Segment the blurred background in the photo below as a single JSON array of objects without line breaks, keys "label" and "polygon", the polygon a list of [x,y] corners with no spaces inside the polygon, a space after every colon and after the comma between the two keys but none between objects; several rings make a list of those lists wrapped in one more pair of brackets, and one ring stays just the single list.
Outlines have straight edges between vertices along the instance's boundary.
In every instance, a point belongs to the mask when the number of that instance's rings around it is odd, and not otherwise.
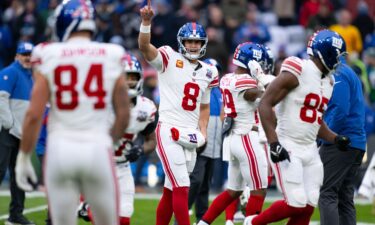
[{"label": "blurred background", "polygon": [[[361,169],[362,175],[358,177],[358,186],[375,148],[375,33],[374,27],[375,5],[374,0],[212,0],[152,0],[155,15],[152,25],[152,43],[157,47],[168,44],[177,51],[177,43],[176,34],[181,25],[189,21],[195,21],[200,23],[205,27],[209,40],[205,57],[216,59],[222,66],[224,73],[232,71],[233,67],[231,63],[233,49],[241,42],[250,41],[268,45],[271,49],[275,56],[276,62],[274,75],[277,75],[281,63],[287,56],[295,55],[306,58],[306,44],[310,35],[318,29],[329,28],[340,33],[346,41],[349,54],[349,62],[363,82],[364,95],[367,101],[366,126],[368,137],[368,154]],[[58,0],[0,0],[0,69],[10,64],[14,59],[17,44],[21,41],[29,41],[35,44],[50,41],[52,36],[53,16],[54,9],[61,2]],[[157,105],[159,101],[158,87],[156,73],[141,57],[137,49],[137,40],[140,23],[139,10],[146,2],[142,0],[95,0],[94,2],[97,12],[97,32],[95,36],[95,41],[116,43],[133,52],[142,62],[144,70],[144,95],[154,100]],[[132,165],[138,192],[151,192],[160,190],[154,187],[162,186],[164,177],[162,170],[155,153],[144,156]],[[212,190],[221,191],[226,179],[226,163],[219,158],[216,163],[215,173],[212,182]]]}]

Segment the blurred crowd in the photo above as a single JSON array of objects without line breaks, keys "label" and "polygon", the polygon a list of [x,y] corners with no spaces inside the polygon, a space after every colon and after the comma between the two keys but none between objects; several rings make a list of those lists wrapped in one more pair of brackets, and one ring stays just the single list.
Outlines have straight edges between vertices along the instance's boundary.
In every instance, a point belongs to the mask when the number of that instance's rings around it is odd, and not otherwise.
[{"label": "blurred crowd", "polygon": [[[309,36],[315,31],[322,28],[329,28],[341,34],[346,41],[350,64],[363,82],[364,94],[368,102],[368,106],[366,118],[368,135],[375,134],[375,31],[374,24],[375,6],[371,0],[202,0],[151,0],[156,13],[152,26],[152,43],[157,47],[167,44],[177,50],[177,42],[176,35],[180,26],[189,21],[197,21],[205,27],[209,40],[205,57],[216,59],[220,64],[224,72],[229,72],[233,69],[231,53],[238,44],[246,41],[250,41],[269,45],[276,58],[275,74],[277,74],[282,61],[288,56],[295,55],[306,57],[305,48]],[[53,13],[60,0],[2,0],[0,4],[0,69],[10,64],[14,59],[17,44],[21,41],[30,41],[35,44],[52,40]],[[97,13],[97,31],[95,35],[95,40],[101,42],[108,42],[120,44],[137,55],[142,62],[144,70],[144,95],[159,103],[159,98],[157,87],[156,71],[152,70],[142,58],[138,51],[137,37],[139,32],[140,22],[139,9],[148,1],[140,0],[93,0]],[[138,167],[135,178],[137,183],[142,183],[142,168],[148,161],[144,158]],[[222,185],[223,181],[218,181],[217,187]],[[369,157],[374,150],[369,149]]]}]

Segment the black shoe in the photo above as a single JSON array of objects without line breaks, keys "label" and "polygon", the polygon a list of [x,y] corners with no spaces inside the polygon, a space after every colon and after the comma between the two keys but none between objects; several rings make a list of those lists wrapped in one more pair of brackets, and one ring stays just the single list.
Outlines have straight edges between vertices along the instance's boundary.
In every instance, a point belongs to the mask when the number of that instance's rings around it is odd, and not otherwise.
[{"label": "black shoe", "polygon": [[83,202],[81,202],[81,204],[79,206],[77,211],[78,217],[86,221],[86,222],[90,222],[90,218],[88,214],[88,210],[89,206],[87,203]]},{"label": "black shoe", "polygon": [[47,225],[52,225],[52,220],[51,219],[47,219],[45,220],[46,224]]},{"label": "black shoe", "polygon": [[9,217],[7,221],[5,221],[5,225],[35,225],[35,223],[31,221],[30,221],[23,215],[17,215],[19,216]]}]

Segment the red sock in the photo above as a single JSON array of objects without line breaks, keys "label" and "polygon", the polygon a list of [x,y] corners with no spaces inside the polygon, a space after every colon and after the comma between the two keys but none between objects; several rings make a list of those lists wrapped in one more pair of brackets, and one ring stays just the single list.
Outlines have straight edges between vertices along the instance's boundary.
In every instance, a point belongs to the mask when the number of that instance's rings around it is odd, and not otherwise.
[{"label": "red sock", "polygon": [[172,191],[164,187],[162,196],[158,205],[156,215],[156,225],[168,225],[171,219],[173,213],[172,202]]},{"label": "red sock", "polygon": [[173,210],[175,218],[179,225],[190,225],[190,219],[188,211],[189,211],[188,206],[188,201],[189,187],[176,187],[178,188],[173,188]]},{"label": "red sock", "polygon": [[232,202],[236,200],[236,198],[234,198],[230,195],[228,191],[224,191],[214,199],[214,200],[207,211],[201,219],[207,223],[211,224]]},{"label": "red sock", "polygon": [[298,208],[287,205],[285,201],[284,200],[280,200],[275,202],[267,209],[253,219],[252,222],[253,225],[265,225],[270,223],[273,222],[279,221],[283,219],[291,217],[300,213],[304,211],[305,208]]},{"label": "red sock", "polygon": [[90,206],[88,209],[88,216],[91,222],[94,224],[93,216],[92,211]]},{"label": "red sock", "polygon": [[120,217],[120,225],[130,225],[130,218],[128,217]]},{"label": "red sock", "polygon": [[233,221],[234,219],[234,214],[236,213],[238,204],[239,202],[239,198],[238,198],[232,202],[225,210],[225,212],[226,220],[230,220]]},{"label": "red sock", "polygon": [[246,216],[248,216],[256,214],[260,214],[261,210],[262,212],[262,208],[265,198],[265,196],[257,195],[250,195],[250,197],[246,206]]},{"label": "red sock", "polygon": [[288,225],[309,225],[311,217],[314,211],[314,207],[308,205],[304,208],[303,212],[290,218],[287,224]]},{"label": "red sock", "polygon": [[273,176],[269,176],[267,177],[268,179],[268,188],[270,186],[272,182]]}]

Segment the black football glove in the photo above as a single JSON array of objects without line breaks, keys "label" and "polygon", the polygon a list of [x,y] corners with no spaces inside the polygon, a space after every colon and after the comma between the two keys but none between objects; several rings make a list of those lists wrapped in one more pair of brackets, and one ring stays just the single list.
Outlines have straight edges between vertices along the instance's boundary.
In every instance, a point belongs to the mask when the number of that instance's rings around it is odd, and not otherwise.
[{"label": "black football glove", "polygon": [[286,149],[278,142],[274,142],[270,144],[270,146],[271,160],[275,163],[277,163],[286,159],[290,162],[290,158],[288,153]]},{"label": "black football glove", "polygon": [[196,148],[196,151],[199,156],[205,149],[207,145],[207,142],[205,142],[205,144],[200,147]]},{"label": "black football glove", "polygon": [[136,145],[133,146],[133,147],[128,150],[126,150],[124,155],[125,155],[126,160],[130,162],[135,162],[142,154],[143,156],[143,150],[142,146]]},{"label": "black football glove", "polygon": [[349,146],[351,142],[349,137],[341,135],[337,135],[335,138],[334,142],[337,147],[340,151],[347,151],[349,148]]}]

